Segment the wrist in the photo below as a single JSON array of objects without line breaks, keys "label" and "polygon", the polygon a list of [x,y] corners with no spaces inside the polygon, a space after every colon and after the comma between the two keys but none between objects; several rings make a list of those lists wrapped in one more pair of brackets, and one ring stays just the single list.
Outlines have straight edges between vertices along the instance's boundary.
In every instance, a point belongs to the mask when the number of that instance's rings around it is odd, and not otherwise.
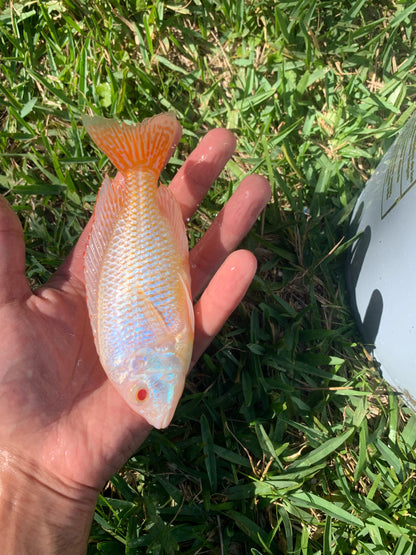
[{"label": "wrist", "polygon": [[34,463],[28,463],[27,459],[21,459],[13,454],[2,450],[0,454],[0,528],[2,552],[11,555],[82,555],[86,553],[89,534],[98,492],[92,489],[66,483],[57,478],[46,473]]}]

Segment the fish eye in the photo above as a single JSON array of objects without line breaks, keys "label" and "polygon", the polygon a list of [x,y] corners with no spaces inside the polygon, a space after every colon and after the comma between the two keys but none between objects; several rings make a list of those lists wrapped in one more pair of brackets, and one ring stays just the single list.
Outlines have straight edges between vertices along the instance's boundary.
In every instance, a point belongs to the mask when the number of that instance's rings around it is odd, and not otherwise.
[{"label": "fish eye", "polygon": [[138,402],[142,403],[147,400],[148,396],[149,398],[149,393],[147,388],[142,386],[137,389],[135,397]]}]

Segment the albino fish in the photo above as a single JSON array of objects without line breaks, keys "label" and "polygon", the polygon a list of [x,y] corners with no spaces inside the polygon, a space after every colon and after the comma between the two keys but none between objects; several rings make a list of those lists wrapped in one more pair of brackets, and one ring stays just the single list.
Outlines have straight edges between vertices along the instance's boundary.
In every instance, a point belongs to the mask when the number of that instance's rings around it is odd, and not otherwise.
[{"label": "albino fish", "polygon": [[99,191],[93,217],[93,225],[84,257],[84,269],[88,309],[96,347],[103,367],[112,383],[131,408],[156,428],[166,427],[171,421],[182,392],[192,353],[194,330],[194,314],[191,296],[187,238],[180,209],[169,189],[158,183],[160,173],[171,152],[174,139],[180,135],[180,126],[173,114],[161,114],[136,125],[130,125],[100,117],[83,117],[83,123],[95,143],[109,158],[119,171],[115,179],[111,180],[106,176]]}]

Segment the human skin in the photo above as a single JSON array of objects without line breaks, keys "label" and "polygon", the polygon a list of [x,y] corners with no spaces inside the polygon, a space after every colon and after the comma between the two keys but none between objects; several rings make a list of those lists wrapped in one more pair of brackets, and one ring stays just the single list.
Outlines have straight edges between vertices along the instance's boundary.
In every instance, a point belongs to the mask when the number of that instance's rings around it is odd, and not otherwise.
[{"label": "human skin", "polygon": [[[108,478],[121,467],[146,438],[151,428],[145,420],[130,409],[106,378],[95,349],[85,300],[83,256],[91,225],[90,221],[70,255],[45,286],[32,293],[25,276],[25,249],[21,224],[6,200],[0,196],[0,525],[2,552],[11,555],[81,555],[86,553],[89,533],[98,493]],[[246,250],[235,250],[270,198],[270,186],[263,177],[252,175],[245,178],[205,235],[190,253],[192,292],[197,301],[194,307],[196,324],[193,365],[206,348],[244,296],[256,270],[255,256]],[[217,129],[208,133],[180,169],[170,186],[181,208],[185,222],[192,215],[234,151],[235,139],[228,130]]]}]

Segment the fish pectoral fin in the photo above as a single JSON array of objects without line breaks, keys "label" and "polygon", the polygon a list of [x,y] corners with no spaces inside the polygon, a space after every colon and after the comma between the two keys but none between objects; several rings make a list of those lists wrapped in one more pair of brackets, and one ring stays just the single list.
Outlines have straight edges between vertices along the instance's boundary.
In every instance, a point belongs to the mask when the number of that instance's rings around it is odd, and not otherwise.
[{"label": "fish pectoral fin", "polygon": [[120,172],[112,181],[108,176],[105,177],[98,194],[95,208],[93,216],[93,224],[84,255],[84,272],[87,300],[93,332],[95,337],[97,337],[97,315],[98,293],[102,262],[107,246],[114,230],[116,222],[124,201],[125,191],[125,183],[124,178]]},{"label": "fish pectoral fin", "polygon": [[158,310],[149,298],[143,291],[142,289],[138,287],[140,295],[143,295],[145,301],[142,303],[143,309],[143,315],[145,319],[156,338],[158,345],[164,346],[175,343],[175,337],[174,335],[166,323],[162,313]]},{"label": "fish pectoral fin", "polygon": [[161,213],[168,223],[172,233],[173,238],[180,254],[181,259],[186,260],[188,259],[188,242],[185,227],[180,208],[172,192],[165,185],[160,185],[157,191],[157,202]]}]

